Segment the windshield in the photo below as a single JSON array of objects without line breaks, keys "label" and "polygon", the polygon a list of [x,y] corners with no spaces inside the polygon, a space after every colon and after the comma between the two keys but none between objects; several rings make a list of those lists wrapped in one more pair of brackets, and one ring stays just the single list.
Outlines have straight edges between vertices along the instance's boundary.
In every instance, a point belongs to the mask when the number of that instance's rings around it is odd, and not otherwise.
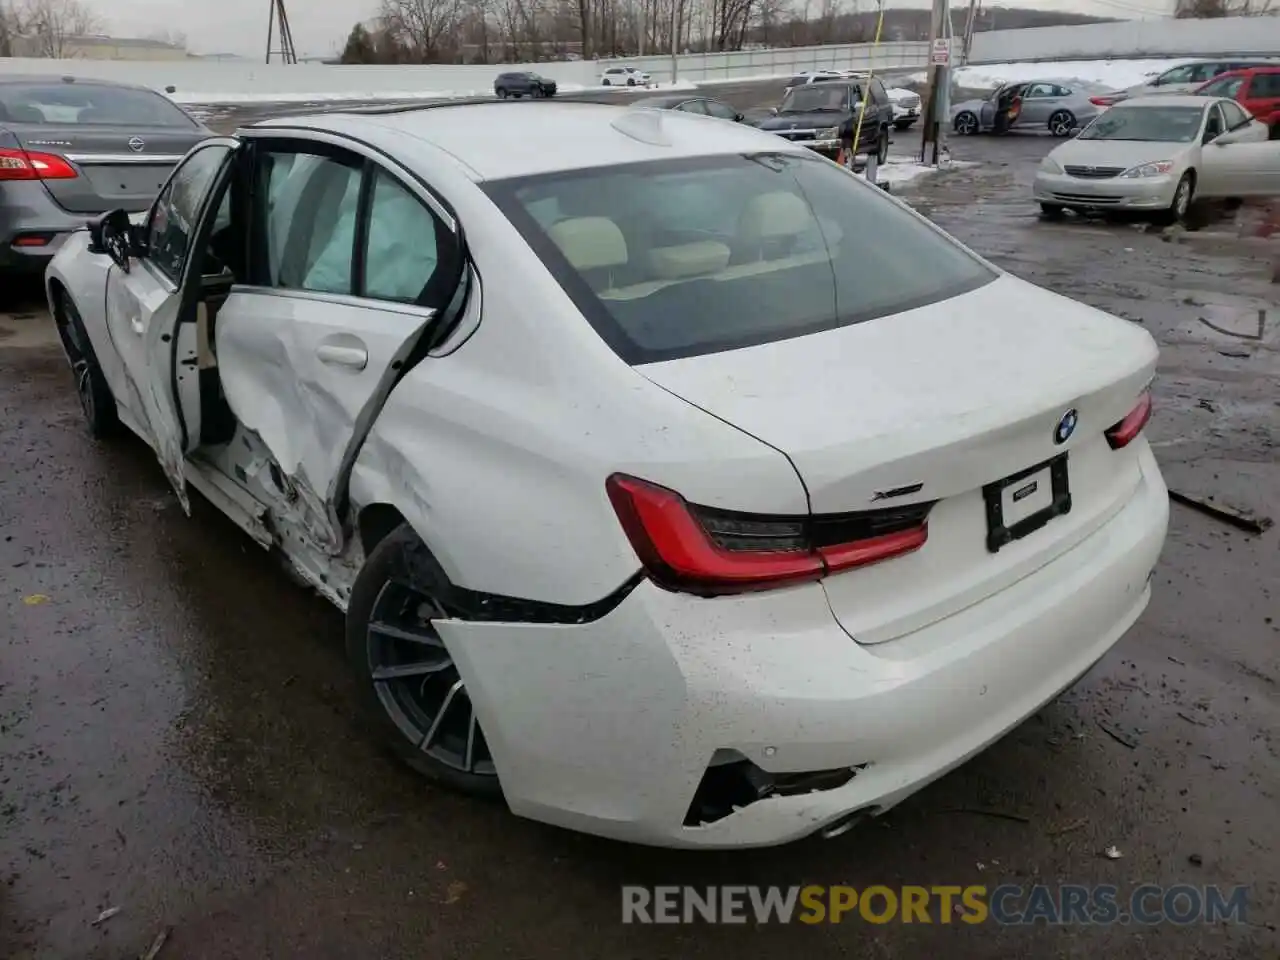
[{"label": "windshield", "polygon": [[61,125],[66,124],[89,124],[126,125],[130,127],[194,127],[195,123],[186,113],[166,98],[150,91],[127,88],[99,86],[80,82],[60,83],[49,84],[21,83],[0,85],[0,122]]},{"label": "windshield", "polygon": [[1241,76],[1224,77],[1207,84],[1196,91],[1199,95],[1220,97],[1231,99],[1235,98],[1246,78]]},{"label": "windshield", "polygon": [[790,89],[784,97],[779,113],[848,112],[849,107],[849,88],[846,84],[816,83]]},{"label": "windshield", "polygon": [[1204,111],[1202,107],[1193,106],[1147,107],[1131,107],[1117,106],[1110,109],[1096,119],[1078,138],[1082,140],[1113,140],[1159,142],[1190,142],[1198,138]]},{"label": "windshield", "polygon": [[993,271],[919,217],[822,157],[770,154],[657,161],[490,183],[484,186],[599,334],[625,361],[636,364],[697,355],[800,336],[902,312],[956,296],[995,279]]}]

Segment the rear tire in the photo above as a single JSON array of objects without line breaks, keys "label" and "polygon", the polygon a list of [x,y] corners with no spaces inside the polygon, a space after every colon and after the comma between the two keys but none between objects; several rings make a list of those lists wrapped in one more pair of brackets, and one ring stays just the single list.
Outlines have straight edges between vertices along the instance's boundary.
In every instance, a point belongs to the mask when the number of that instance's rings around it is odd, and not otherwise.
[{"label": "rear tire", "polygon": [[383,733],[391,750],[411,768],[433,781],[467,794],[496,799],[503,795],[495,766],[459,672],[432,621],[453,614],[442,599],[451,593],[446,575],[410,526],[402,523],[372,549],[353,586],[346,617],[346,654],[362,688],[365,705]]},{"label": "rear tire", "polygon": [[1048,128],[1051,134],[1058,138],[1065,138],[1070,136],[1070,131],[1075,127],[1075,119],[1073,114],[1066,110],[1060,110],[1052,114],[1048,122]]},{"label": "rear tire", "polygon": [[1045,219],[1056,221],[1063,219],[1065,212],[1064,206],[1048,203],[1041,203],[1040,205],[1042,214]]},{"label": "rear tire", "polygon": [[977,116],[968,111],[964,111],[957,115],[953,122],[953,128],[958,135],[965,136],[971,136],[976,134],[979,129],[979,124]]},{"label": "rear tire", "polygon": [[120,434],[120,424],[117,405],[101,369],[78,311],[70,297],[63,293],[55,317],[57,329],[72,368],[77,393],[90,435],[96,439],[106,439]]}]

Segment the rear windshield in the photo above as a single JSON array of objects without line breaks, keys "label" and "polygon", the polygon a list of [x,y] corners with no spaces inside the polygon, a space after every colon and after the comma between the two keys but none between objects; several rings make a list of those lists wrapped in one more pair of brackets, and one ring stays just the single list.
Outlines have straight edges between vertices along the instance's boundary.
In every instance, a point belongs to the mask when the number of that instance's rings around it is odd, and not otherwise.
[{"label": "rear windshield", "polygon": [[994,272],[925,221],[824,158],[784,154],[763,154],[652,162],[488,183],[484,186],[599,333],[625,361],[635,364],[698,355],[789,338],[889,315],[954,297],[993,280]]},{"label": "rear windshield", "polygon": [[45,84],[0,84],[0,122],[57,125],[100,124],[134,127],[178,127],[191,129],[196,123],[182,110],[162,95],[144,90],[62,82]]}]

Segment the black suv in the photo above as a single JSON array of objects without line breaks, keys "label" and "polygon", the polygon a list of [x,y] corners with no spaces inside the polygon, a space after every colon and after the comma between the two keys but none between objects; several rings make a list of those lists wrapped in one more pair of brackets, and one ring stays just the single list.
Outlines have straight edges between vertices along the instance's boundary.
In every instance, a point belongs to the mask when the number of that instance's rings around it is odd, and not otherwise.
[{"label": "black suv", "polygon": [[500,98],[505,99],[510,96],[519,97],[527,95],[533,98],[554,96],[557,90],[556,82],[533,72],[521,71],[499,74],[494,83],[494,92]]},{"label": "black suv", "polygon": [[[757,127],[803,145],[835,160],[843,148],[850,163],[854,154],[876,154],[878,162],[883,163],[887,157],[890,127],[893,122],[893,105],[881,81],[873,76],[869,79],[836,79],[816,81],[788,89],[780,106],[773,111],[773,115],[759,122]],[[868,94],[865,116],[859,129],[858,116],[861,110],[864,93]],[[857,149],[851,149],[856,130],[858,135]]]}]

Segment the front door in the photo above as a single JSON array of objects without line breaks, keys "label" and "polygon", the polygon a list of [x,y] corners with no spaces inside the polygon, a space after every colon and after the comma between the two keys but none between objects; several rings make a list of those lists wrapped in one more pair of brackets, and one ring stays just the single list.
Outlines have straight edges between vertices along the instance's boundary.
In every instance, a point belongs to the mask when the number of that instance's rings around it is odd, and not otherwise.
[{"label": "front door", "polygon": [[1280,140],[1229,142],[1214,141],[1203,146],[1198,191],[1199,195],[1209,197],[1255,198],[1280,197]]},{"label": "front door", "polygon": [[185,294],[201,277],[191,275],[192,257],[211,198],[226,181],[238,143],[230,138],[207,141],[187,156],[175,170],[155,202],[147,222],[147,248],[144,255],[112,266],[107,278],[106,315],[109,334],[123,363],[128,393],[125,402],[138,428],[153,448],[184,509],[189,512],[184,469],[185,454],[197,444],[200,432],[199,375],[195,365],[182,362],[196,354],[196,324],[181,324]]},{"label": "front door", "polygon": [[336,554],[343,548],[346,484],[364,439],[397,381],[421,358],[417,348],[455,301],[460,275],[460,246],[453,218],[412,178],[354,149],[278,136],[253,140],[254,189],[249,215],[253,256],[248,284],[235,287],[218,313],[215,342],[224,397],[238,421],[259,438],[275,462],[280,509],[303,527],[317,547]]}]

